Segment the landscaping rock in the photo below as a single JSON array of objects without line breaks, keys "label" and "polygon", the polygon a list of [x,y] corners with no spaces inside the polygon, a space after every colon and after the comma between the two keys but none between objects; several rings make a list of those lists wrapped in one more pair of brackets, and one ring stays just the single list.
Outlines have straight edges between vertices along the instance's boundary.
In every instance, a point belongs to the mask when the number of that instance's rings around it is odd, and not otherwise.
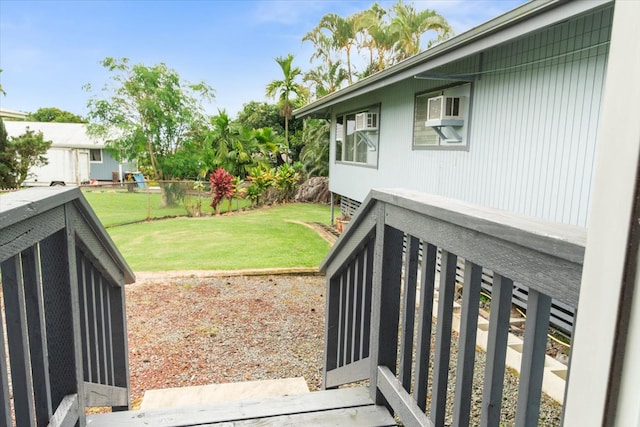
[{"label": "landscaping rock", "polygon": [[329,181],[328,177],[312,177],[301,185],[300,186],[294,198],[295,202],[304,202],[328,204],[330,202]]}]

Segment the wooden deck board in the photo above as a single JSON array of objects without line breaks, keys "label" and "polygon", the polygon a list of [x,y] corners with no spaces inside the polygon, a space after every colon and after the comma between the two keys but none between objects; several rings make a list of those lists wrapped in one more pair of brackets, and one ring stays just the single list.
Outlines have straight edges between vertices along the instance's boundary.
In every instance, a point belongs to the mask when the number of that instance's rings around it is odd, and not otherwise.
[{"label": "wooden deck board", "polygon": [[378,426],[395,425],[393,418],[384,408],[375,406],[369,396],[368,388],[351,388],[349,389],[327,390],[292,396],[224,402],[210,405],[197,405],[166,409],[130,411],[91,415],[87,417],[87,425],[93,427],[143,426],[166,427],[178,427],[194,425],[223,425],[227,423],[234,423],[229,425],[310,425],[337,425]]},{"label": "wooden deck board", "polygon": [[371,405],[369,406],[313,412],[278,416],[248,420],[207,424],[198,427],[221,427],[227,425],[231,425],[235,427],[257,426],[264,427],[325,426],[360,426],[365,427],[381,426],[395,426],[396,424],[389,414],[387,410],[380,406]]}]

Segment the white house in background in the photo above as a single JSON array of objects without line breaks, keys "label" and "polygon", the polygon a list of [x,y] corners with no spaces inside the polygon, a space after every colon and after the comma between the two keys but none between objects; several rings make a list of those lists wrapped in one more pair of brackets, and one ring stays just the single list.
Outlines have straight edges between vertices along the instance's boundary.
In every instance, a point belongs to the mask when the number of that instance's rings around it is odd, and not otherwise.
[{"label": "white house in background", "polygon": [[19,111],[11,110],[4,108],[0,108],[0,118],[7,118],[13,120],[26,120],[28,116],[28,113],[23,112]]},{"label": "white house in background", "polygon": [[297,117],[313,116],[329,119],[332,123],[330,149],[330,191],[341,196],[343,211],[358,205],[372,188],[401,187],[444,196],[553,221],[582,226],[586,225],[591,192],[596,142],[605,83],[614,3],[600,0],[566,2],[544,0],[530,2],[391,67],[320,99],[294,112]]},{"label": "white house in background", "polygon": [[104,150],[105,143],[95,139],[87,134],[86,124],[68,123],[9,121],[4,122],[9,137],[16,137],[25,133],[28,128],[33,131],[42,133],[45,140],[51,140],[52,144],[46,155],[48,162],[46,166],[34,168],[30,171],[31,175],[25,183],[26,185],[49,184],[53,182],[63,182],[67,184],[77,184],[87,183],[92,180],[105,181],[112,181],[113,173],[117,171],[120,181],[122,176],[122,172],[136,169],[135,165],[127,164],[119,164],[109,153]]}]

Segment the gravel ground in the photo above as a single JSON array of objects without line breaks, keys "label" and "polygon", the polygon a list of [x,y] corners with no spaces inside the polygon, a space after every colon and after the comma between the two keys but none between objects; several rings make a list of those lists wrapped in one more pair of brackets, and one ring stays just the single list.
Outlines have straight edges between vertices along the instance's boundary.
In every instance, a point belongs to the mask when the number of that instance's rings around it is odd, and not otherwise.
[{"label": "gravel ground", "polygon": [[151,281],[126,286],[130,365],[131,391],[134,406],[139,403],[145,390],[163,388],[304,376],[311,390],[319,390],[321,382],[324,310],[324,278],[317,276],[268,276],[264,277],[201,278],[172,279],[170,283]]},{"label": "gravel ground", "polygon": [[[321,383],[324,331],[324,277],[314,276],[200,277],[160,279],[156,275],[126,287],[130,359],[131,390],[134,407],[138,405],[145,391],[151,389],[253,380],[304,376],[311,391],[320,389]],[[505,378],[501,425],[508,426],[514,424],[517,393],[517,376],[508,372]],[[472,425],[478,425],[482,390],[484,353],[477,352],[473,389]],[[561,406],[544,395],[539,426],[560,426]],[[457,353],[454,338],[449,382],[450,390],[455,382],[455,362]]]}]

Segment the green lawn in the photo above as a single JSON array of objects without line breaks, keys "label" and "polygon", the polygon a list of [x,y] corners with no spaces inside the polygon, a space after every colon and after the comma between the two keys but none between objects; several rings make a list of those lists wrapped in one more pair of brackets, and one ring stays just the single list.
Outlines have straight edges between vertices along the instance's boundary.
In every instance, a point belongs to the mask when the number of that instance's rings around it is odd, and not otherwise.
[{"label": "green lawn", "polygon": [[[100,190],[91,189],[82,191],[84,195],[96,212],[99,218],[105,227],[109,227],[121,224],[128,224],[133,222],[146,220],[148,216],[154,218],[174,217],[187,215],[187,210],[184,205],[169,207],[161,207],[161,193],[147,193],[143,191],[136,192],[116,191],[108,189]],[[211,201],[209,196],[202,198],[202,212],[210,214],[214,211],[209,205]],[[249,200],[239,200],[232,203],[233,209],[241,208],[251,205]],[[229,203],[225,200],[222,205],[222,211],[226,212]]]},{"label": "green lawn", "polygon": [[[318,266],[329,250],[329,245],[312,230],[303,225],[290,222],[295,221],[329,223],[330,206],[308,204],[288,204],[275,207],[258,209],[234,215],[196,218],[175,218],[108,228],[108,232],[134,271],[203,270],[302,267]],[[87,198],[100,218],[127,218],[127,213],[124,208],[126,198],[116,198],[120,204],[117,214],[113,212],[114,208],[108,200],[102,200],[96,193]]]}]

